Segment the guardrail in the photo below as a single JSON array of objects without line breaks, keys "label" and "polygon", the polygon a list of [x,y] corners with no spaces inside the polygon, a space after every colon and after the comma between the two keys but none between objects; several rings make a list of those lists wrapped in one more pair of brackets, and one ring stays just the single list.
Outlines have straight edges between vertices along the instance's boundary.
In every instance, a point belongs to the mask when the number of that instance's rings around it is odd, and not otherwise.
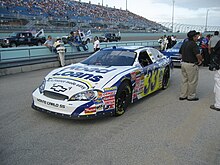
[{"label": "guardrail", "polygon": [[[0,64],[3,62],[13,62],[17,61],[20,62],[23,60],[27,60],[27,59],[31,60],[31,59],[35,60],[36,58],[40,58],[57,57],[57,54],[53,53],[54,52],[49,51],[49,49],[44,46],[34,46],[30,47],[26,47],[6,48],[0,48]],[[154,46],[159,46],[157,41],[153,40],[149,41],[138,41],[118,42],[100,43],[101,48],[103,48],[113,46],[136,46],[134,45],[141,46],[151,46],[156,47]],[[88,44],[88,51],[84,52],[85,51],[79,52],[76,49],[76,48],[69,46],[71,45],[66,44],[65,46],[67,49],[66,56],[74,56],[74,54],[78,54],[76,55],[87,53],[85,54],[92,53],[93,51],[93,47],[91,43]]]},{"label": "guardrail", "polygon": [[[0,48],[0,75],[13,74],[8,69],[12,69],[16,70],[19,66],[21,71],[13,71],[13,73],[17,72],[23,72],[23,71],[25,67],[29,67],[29,70],[37,70],[29,66],[38,65],[38,70],[41,67],[45,68],[47,64],[47,67],[58,66],[58,55],[55,53],[50,51],[47,47],[43,46],[33,46],[31,47],[27,47],[5,48]],[[66,59],[68,65],[68,63],[73,63],[79,61],[79,59],[85,58],[92,54],[93,52],[93,44],[91,43],[87,44],[88,48],[88,51],[80,51],[79,53],[75,47],[71,47],[69,44],[65,45],[67,51],[65,55],[65,61]],[[145,41],[137,41],[117,42],[101,43],[100,46],[102,48],[114,46],[118,47],[121,46],[145,46],[158,47],[159,45],[157,41],[153,40],[149,40]],[[57,63],[52,65],[48,63]]]}]

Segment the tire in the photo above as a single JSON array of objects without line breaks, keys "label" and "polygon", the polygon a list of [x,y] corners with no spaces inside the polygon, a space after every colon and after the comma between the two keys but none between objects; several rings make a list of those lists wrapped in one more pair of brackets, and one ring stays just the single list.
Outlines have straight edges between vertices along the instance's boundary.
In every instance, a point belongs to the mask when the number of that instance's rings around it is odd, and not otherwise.
[{"label": "tire", "polygon": [[37,43],[37,46],[41,46],[42,44],[39,40]]},{"label": "tire", "polygon": [[169,84],[170,76],[170,71],[169,67],[166,67],[164,73],[162,83],[162,88],[163,90],[168,88]]},{"label": "tire", "polygon": [[9,46],[13,47],[17,47],[18,46],[14,43],[10,43],[12,44]]},{"label": "tire", "polygon": [[117,93],[116,92],[115,105],[115,111],[114,116],[119,116],[125,113],[126,110],[128,106],[131,102],[132,92],[131,87],[128,82],[123,82],[119,87]]}]

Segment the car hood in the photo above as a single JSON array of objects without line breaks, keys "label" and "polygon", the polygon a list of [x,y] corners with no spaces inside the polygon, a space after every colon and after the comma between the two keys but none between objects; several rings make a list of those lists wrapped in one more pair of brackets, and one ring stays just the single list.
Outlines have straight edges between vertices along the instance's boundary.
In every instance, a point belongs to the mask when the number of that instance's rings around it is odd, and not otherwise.
[{"label": "car hood", "polygon": [[175,53],[179,52],[179,49],[168,49],[164,52],[168,52]]},{"label": "car hood", "polygon": [[1,37],[0,40],[12,39],[11,38],[13,37]]},{"label": "car hood", "polygon": [[46,82],[44,90],[52,92],[59,93],[64,95],[71,96],[79,92],[84,91],[91,89],[95,89],[102,90],[105,88],[110,87],[113,85],[125,75],[129,73],[133,70],[137,69],[136,67],[130,66],[110,66],[112,67],[97,66],[87,65],[79,63],[78,64],[74,64],[67,66],[63,68],[57,69],[53,71],[46,76]]}]

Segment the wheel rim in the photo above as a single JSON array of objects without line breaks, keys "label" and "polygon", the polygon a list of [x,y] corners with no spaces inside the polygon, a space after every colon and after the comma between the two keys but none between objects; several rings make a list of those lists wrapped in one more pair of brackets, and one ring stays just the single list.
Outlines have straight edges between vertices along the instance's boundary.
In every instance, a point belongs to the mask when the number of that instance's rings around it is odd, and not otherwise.
[{"label": "wheel rim", "polygon": [[116,103],[117,114],[123,114],[125,112],[126,106],[129,100],[129,92],[127,88],[123,90],[118,97]]}]

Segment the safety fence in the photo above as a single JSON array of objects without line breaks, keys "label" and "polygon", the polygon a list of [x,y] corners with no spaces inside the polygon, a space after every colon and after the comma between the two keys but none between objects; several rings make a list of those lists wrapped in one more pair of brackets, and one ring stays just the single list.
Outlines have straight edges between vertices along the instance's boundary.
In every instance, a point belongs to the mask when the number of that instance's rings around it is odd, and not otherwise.
[{"label": "safety fence", "polygon": [[[43,46],[33,46],[29,47],[26,47],[0,48],[0,69],[3,68],[11,67],[21,65],[27,65],[28,63],[32,64],[33,62],[36,63],[37,61],[42,62],[47,62],[52,60],[57,60],[57,54],[53,52],[50,51],[47,47]],[[153,40],[150,40],[146,41],[137,41],[117,42],[100,43],[101,48],[103,48],[115,46],[117,47],[122,46],[148,46],[155,47],[159,46],[157,41]],[[89,50],[85,51],[80,51],[80,52],[74,47],[69,46],[71,45],[66,44],[65,47],[67,51],[66,51],[65,55],[66,59],[76,58],[80,56],[89,56],[92,52],[93,54],[93,47],[92,43],[87,43],[88,49]]]},{"label": "safety fence", "polygon": [[[31,46],[33,47],[0,48],[0,76],[11,74],[36,70],[47,68],[56,67],[59,67],[58,56],[56,53],[50,51],[47,47],[43,46]],[[78,62],[89,56],[93,53],[93,45],[92,43],[87,43],[88,49],[89,50],[85,51],[77,51],[77,49],[67,44],[65,46],[66,50],[67,50],[65,54],[65,60],[67,65],[69,64]],[[100,45],[101,49],[103,48],[115,46],[117,47],[126,46],[141,46],[158,47],[159,45],[157,41],[155,40],[148,40],[146,41],[137,41],[117,42],[101,43]]]}]

